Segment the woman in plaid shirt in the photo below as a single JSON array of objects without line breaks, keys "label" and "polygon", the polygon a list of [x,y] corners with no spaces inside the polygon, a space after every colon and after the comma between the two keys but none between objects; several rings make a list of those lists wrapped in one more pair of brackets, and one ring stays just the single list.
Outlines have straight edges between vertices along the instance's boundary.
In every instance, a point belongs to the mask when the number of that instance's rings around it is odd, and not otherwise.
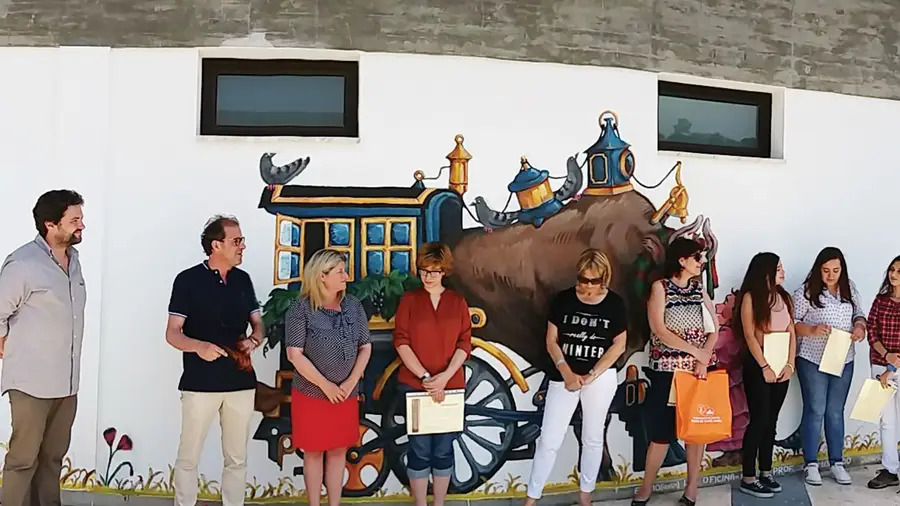
[{"label": "woman in plaid shirt", "polygon": [[[880,290],[873,303],[868,317],[868,338],[870,345],[871,372],[873,377],[881,380],[882,385],[886,387],[890,384],[897,386],[896,371],[900,364],[900,255],[890,263]],[[883,411],[880,423],[880,436],[883,450],[882,457],[882,468],[868,484],[868,488],[879,489],[899,485],[898,474],[900,470],[900,453],[896,447],[900,438],[900,398],[896,394]]]}]

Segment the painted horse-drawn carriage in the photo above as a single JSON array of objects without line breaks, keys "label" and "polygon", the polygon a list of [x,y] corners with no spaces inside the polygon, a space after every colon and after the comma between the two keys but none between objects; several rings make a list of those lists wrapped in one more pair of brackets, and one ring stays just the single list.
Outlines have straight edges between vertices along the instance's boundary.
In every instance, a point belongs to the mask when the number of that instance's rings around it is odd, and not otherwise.
[{"label": "painted horse-drawn carriage", "polygon": [[[582,168],[571,157],[565,183],[555,192],[550,188],[548,172],[534,169],[523,156],[521,170],[509,188],[519,198],[520,212],[491,211],[480,197],[475,198],[473,215],[461,198],[467,190],[469,154],[463,146],[463,136],[457,135],[455,148],[449,155],[449,188],[428,188],[424,173],[416,171],[410,187],[334,187],[287,185],[284,177],[274,183],[264,171],[302,171],[309,161],[275,168],[268,153],[261,162],[262,178],[271,184],[262,193],[259,206],[276,217],[274,273],[276,287],[263,309],[270,348],[283,341],[283,314],[298,294],[304,262],[323,247],[338,250],[347,255],[348,291],[361,299],[369,317],[374,351],[360,384],[360,436],[356,445],[348,450],[345,496],[371,496],[380,491],[392,473],[401,484],[408,485],[405,454],[407,444],[403,397],[395,394],[399,360],[392,344],[393,316],[403,292],[419,285],[415,264],[417,249],[423,242],[440,241],[454,249],[469,236],[505,226],[517,220],[547,229],[550,217],[564,208],[562,200],[575,199],[583,183]],[[466,388],[465,429],[455,443],[458,457],[451,481],[451,493],[469,493],[484,485],[507,461],[532,459],[540,431],[547,380],[539,360],[524,355],[514,345],[481,339],[489,315],[470,300],[473,331],[473,354],[465,364]],[[665,205],[657,211],[643,196],[629,196],[634,159],[607,113],[600,120],[605,134],[588,151],[587,194],[598,198],[629,198],[641,206],[636,218],[654,227],[649,243],[665,240],[668,229],[661,229],[658,222],[671,214],[686,217],[686,193],[680,182]],[[266,412],[253,438],[268,443],[268,457],[282,467],[285,456],[298,453],[292,444],[289,402],[292,369],[282,345],[275,387],[278,398]],[[628,365],[605,425],[615,412],[636,441],[641,440],[640,404],[647,386],[634,365]],[[683,463],[683,448],[674,444],[665,466]],[[467,212],[484,227],[463,229],[463,212]],[[612,465],[607,453],[599,480],[612,479]],[[659,261],[651,247],[637,261]],[[580,448],[580,410],[572,419]],[[541,337],[528,346],[543,349]],[[615,201],[612,208],[623,209],[623,201]],[[301,466],[293,474],[302,474]]]}]

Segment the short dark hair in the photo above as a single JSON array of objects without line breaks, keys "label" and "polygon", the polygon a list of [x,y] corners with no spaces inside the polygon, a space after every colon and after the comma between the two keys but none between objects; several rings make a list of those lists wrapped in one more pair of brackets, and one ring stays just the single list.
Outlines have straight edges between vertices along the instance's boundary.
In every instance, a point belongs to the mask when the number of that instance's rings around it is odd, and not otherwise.
[{"label": "short dark hair", "polygon": [[60,189],[48,191],[41,195],[38,199],[33,209],[33,216],[36,228],[41,237],[46,238],[47,232],[46,221],[55,224],[59,224],[68,208],[72,206],[79,206],[84,204],[84,200],[80,194],[73,190]]},{"label": "short dark hair", "polygon": [[240,226],[237,217],[225,215],[216,215],[208,220],[201,235],[201,245],[204,251],[207,256],[213,252],[212,245],[213,241],[223,241],[226,235],[225,230],[225,226]]},{"label": "short dark hair", "polygon": [[669,278],[678,275],[682,272],[683,268],[680,262],[681,259],[690,257],[703,251],[705,246],[696,240],[680,237],[672,241],[668,247],[665,256],[665,260],[664,277]]}]

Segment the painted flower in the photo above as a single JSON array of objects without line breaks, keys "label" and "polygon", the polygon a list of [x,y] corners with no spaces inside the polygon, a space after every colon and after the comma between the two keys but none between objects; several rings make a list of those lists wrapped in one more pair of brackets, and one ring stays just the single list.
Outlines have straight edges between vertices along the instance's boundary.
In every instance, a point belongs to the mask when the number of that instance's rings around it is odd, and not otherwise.
[{"label": "painted flower", "polygon": [[731,322],[737,292],[739,291],[735,290],[726,296],[723,302],[715,305],[719,326],[729,326]]},{"label": "painted flower", "polygon": [[117,431],[114,427],[110,427],[103,431],[103,437],[107,445],[108,445],[111,449],[115,440],[117,435]]},{"label": "painted flower", "polygon": [[128,451],[132,450],[133,446],[133,443],[131,439],[127,434],[123,434],[119,441],[117,445],[117,450]]}]

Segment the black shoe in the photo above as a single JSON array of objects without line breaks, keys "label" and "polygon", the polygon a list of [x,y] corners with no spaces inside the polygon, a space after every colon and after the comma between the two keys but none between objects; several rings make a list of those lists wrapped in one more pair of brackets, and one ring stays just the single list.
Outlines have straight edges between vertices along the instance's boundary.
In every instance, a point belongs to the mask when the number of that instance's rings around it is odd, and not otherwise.
[{"label": "black shoe", "polygon": [[782,486],[770,475],[764,475],[759,477],[759,481],[763,486],[767,488],[771,491],[777,493],[782,491]]},{"label": "black shoe", "polygon": [[769,498],[774,497],[774,492],[757,480],[751,483],[748,483],[742,480],[740,486],[740,491],[749,495],[760,498]]},{"label": "black shoe", "polygon": [[634,498],[632,499],[631,506],[643,506],[647,505],[650,499],[650,497],[647,498],[642,500],[641,500]]},{"label": "black shoe", "polygon": [[696,505],[696,501],[690,499],[683,495],[679,500],[677,504],[679,505],[677,506],[694,506]]},{"label": "black shoe", "polygon": [[867,483],[867,487],[871,489],[881,489],[900,485],[900,481],[897,474],[891,473],[885,469],[880,469],[875,477]]}]

